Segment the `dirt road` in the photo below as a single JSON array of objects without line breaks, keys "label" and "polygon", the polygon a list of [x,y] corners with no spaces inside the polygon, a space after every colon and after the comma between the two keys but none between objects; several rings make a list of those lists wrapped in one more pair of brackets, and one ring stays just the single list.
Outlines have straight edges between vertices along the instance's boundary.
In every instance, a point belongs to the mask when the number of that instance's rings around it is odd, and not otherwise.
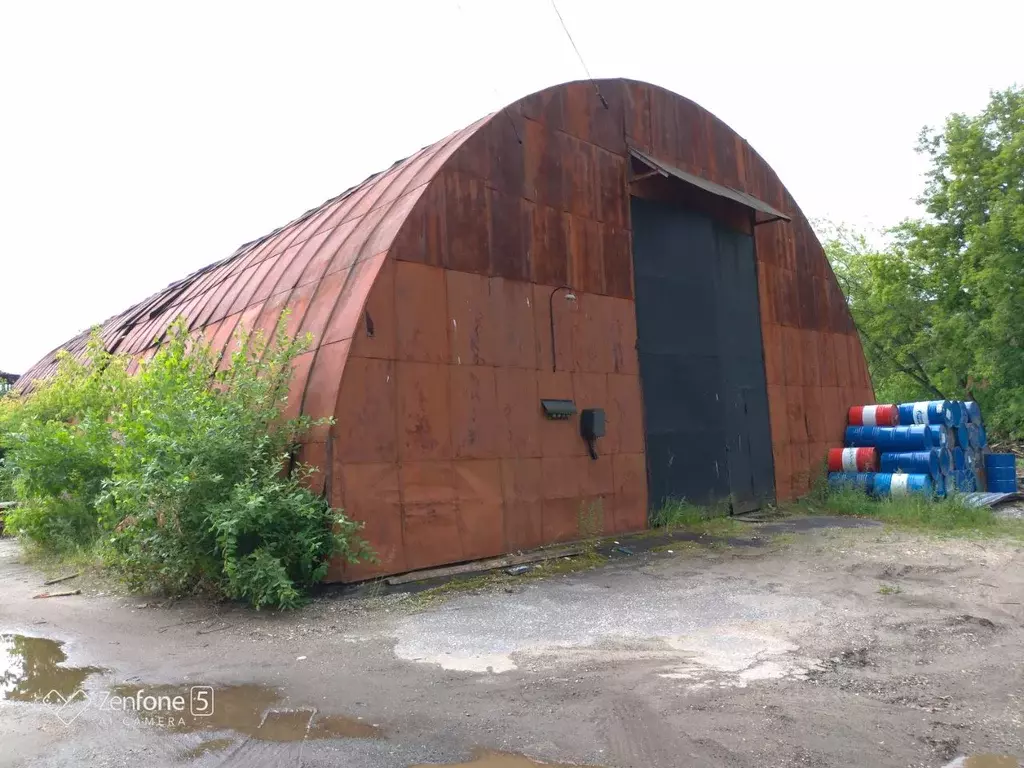
[{"label": "dirt road", "polygon": [[[506,579],[487,588],[430,599],[420,595],[321,598],[296,615],[270,615],[188,601],[168,606],[84,589],[83,595],[35,601],[43,577],[23,564],[15,543],[0,540],[0,738],[0,766],[408,766],[427,764],[533,765],[525,758],[487,756],[475,750],[498,750],[550,762],[645,768],[668,766],[944,766],[964,754],[1024,755],[1024,549],[1012,543],[937,539],[863,528],[812,530],[765,547],[685,548],[628,556],[595,570],[538,580]],[[51,687],[72,700],[63,707],[30,700]],[[192,686],[211,686],[214,712],[206,713]]]}]

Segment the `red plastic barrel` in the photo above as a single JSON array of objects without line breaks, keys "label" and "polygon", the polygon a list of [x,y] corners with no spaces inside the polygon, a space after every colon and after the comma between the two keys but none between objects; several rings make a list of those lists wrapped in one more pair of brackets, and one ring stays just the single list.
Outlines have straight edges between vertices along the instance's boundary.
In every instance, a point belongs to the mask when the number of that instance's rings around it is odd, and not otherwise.
[{"label": "red plastic barrel", "polygon": [[827,459],[829,472],[874,472],[878,470],[879,462],[877,450],[871,447],[866,447],[852,448],[833,448],[829,450]]},{"label": "red plastic barrel", "polygon": [[854,406],[850,407],[848,413],[848,423],[852,426],[897,426],[899,422],[899,411],[897,406],[892,404],[885,404],[881,405],[873,404],[872,405]]}]

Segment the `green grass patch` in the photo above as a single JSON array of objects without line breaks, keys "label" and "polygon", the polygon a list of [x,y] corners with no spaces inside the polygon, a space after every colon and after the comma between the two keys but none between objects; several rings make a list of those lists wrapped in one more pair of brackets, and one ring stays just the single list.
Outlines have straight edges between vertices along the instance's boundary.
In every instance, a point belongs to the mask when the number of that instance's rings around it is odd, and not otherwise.
[{"label": "green grass patch", "polygon": [[772,535],[769,541],[771,546],[775,548],[784,548],[792,545],[799,539],[799,534],[793,533],[779,533]]},{"label": "green grass patch", "polygon": [[78,577],[65,583],[67,588],[121,594],[128,592],[122,581],[105,567],[101,548],[93,544],[55,552],[24,538],[18,540],[21,551],[21,562],[34,568],[42,574],[41,581],[77,573]]},{"label": "green grass patch", "polygon": [[843,515],[872,518],[897,527],[957,535],[1003,536],[1024,540],[1024,521],[1000,519],[990,508],[968,505],[961,495],[952,495],[941,500],[919,495],[914,495],[877,499],[853,489],[836,489],[819,498],[807,498],[794,508],[805,513]]},{"label": "green grass patch", "polygon": [[674,531],[678,530],[709,535],[726,537],[746,534],[750,532],[748,528],[730,517],[728,506],[724,504],[709,506],[696,505],[682,500],[673,500],[668,502],[651,516],[651,528],[656,531]]},{"label": "green grass patch", "polygon": [[901,593],[901,588],[897,585],[882,584],[878,588],[878,593],[882,595],[893,595]]},{"label": "green grass patch", "polygon": [[54,552],[22,537],[18,542],[21,547],[21,561],[39,570],[48,578],[67,572],[95,572],[98,576],[104,567],[101,549],[94,544],[81,546],[59,552]]},{"label": "green grass patch", "polygon": [[684,540],[676,540],[667,543],[654,546],[650,548],[649,552],[662,553],[668,553],[677,554],[683,552],[693,552],[707,549],[707,546],[699,542]]}]

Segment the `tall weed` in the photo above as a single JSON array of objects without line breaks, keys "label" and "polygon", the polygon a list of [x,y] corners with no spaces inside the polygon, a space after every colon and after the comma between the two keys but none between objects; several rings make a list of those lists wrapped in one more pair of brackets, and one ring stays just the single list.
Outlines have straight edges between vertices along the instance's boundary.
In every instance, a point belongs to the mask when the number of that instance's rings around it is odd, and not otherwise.
[{"label": "tall weed", "polygon": [[282,315],[272,339],[240,332],[228,360],[222,362],[203,339],[191,337],[184,321],[176,320],[156,354],[129,376],[127,358],[109,355],[95,333],[83,362],[63,355],[57,375],[24,401],[0,411],[0,441],[21,507],[12,513],[7,526],[51,553],[98,545],[105,563],[135,589],[180,594],[204,591],[246,601],[255,606],[296,607],[308,589],[322,579],[333,556],[352,561],[373,555],[357,534],[359,526],[306,487],[309,470],[293,461],[299,438],[314,424],[307,417],[283,418],[294,359],[310,345],[311,338],[290,339]]},{"label": "tall weed", "polygon": [[730,535],[742,530],[742,525],[731,518],[727,501],[707,506],[698,505],[683,499],[668,499],[661,507],[651,513],[650,524],[653,529],[678,530],[715,535]]},{"label": "tall weed", "polygon": [[945,498],[935,498],[918,494],[883,498],[874,498],[859,490],[848,488],[838,488],[828,491],[823,500],[824,511],[833,514],[869,517],[904,527],[954,533],[961,532],[1000,533],[1009,528],[1007,521],[1001,521],[990,508],[968,505],[961,494],[952,494]]}]

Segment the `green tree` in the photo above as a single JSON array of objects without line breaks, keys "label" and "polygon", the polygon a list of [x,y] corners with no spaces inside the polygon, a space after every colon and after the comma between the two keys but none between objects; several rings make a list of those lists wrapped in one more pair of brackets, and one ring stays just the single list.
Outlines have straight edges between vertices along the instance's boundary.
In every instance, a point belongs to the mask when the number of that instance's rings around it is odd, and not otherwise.
[{"label": "green tree", "polygon": [[905,221],[889,231],[891,243],[885,248],[872,248],[864,237],[842,226],[824,226],[825,247],[862,336],[880,401],[902,401],[924,398],[974,399],[980,402],[990,427],[1009,437],[1024,438],[1024,89],[1016,86],[992,94],[988,106],[978,115],[951,114],[941,129],[924,129],[917,147],[931,162],[921,203],[928,216]]},{"label": "green tree", "polygon": [[925,193],[920,200],[931,218],[906,221],[895,229],[897,251],[920,272],[936,305],[934,328],[944,366],[943,385],[959,395],[979,399],[992,426],[1015,437],[1024,436],[1024,89],[1015,86],[993,94],[981,115],[952,114],[941,131],[922,131],[918,150],[929,157],[931,164]]},{"label": "green tree", "polygon": [[859,331],[872,376],[877,398],[880,402],[899,402],[946,397],[938,382],[940,372],[935,365],[931,328],[933,306],[920,285],[919,275],[892,249],[874,248],[865,235],[846,226],[817,221],[817,227],[823,239],[825,249]]}]

